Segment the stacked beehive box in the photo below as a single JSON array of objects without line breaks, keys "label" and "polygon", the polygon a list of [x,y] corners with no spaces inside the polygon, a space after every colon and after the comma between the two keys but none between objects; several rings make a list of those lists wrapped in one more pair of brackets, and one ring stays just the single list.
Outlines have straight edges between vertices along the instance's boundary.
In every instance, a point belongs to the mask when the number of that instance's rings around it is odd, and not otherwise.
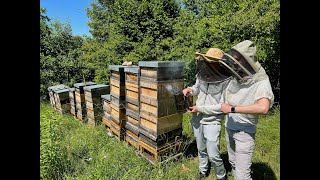
[{"label": "stacked beehive box", "polygon": [[110,128],[111,130],[116,136],[119,140],[124,140],[125,130],[126,113],[125,104],[125,79],[124,68],[127,66],[115,65],[109,65],[109,69],[111,74],[110,79],[110,104],[111,110],[110,117],[111,119],[110,124]]},{"label": "stacked beehive box", "polygon": [[134,147],[139,150],[139,123],[140,119],[139,112],[139,78],[138,74],[139,68],[138,66],[133,66],[129,68],[128,67],[124,68],[125,76],[125,83],[126,111],[126,124],[125,126],[126,130],[126,134],[125,138],[127,143],[128,143]]},{"label": "stacked beehive box", "polygon": [[88,86],[94,85],[97,83],[91,82],[87,82],[85,83],[76,83],[74,84],[75,90],[76,109],[76,117],[83,122],[84,122],[86,115],[87,110],[86,109],[84,93],[83,87]]},{"label": "stacked beehive box", "polygon": [[177,112],[175,101],[174,94],[183,90],[184,86],[184,81],[183,77],[184,71],[184,62],[174,62],[144,61],[139,61],[140,73],[140,116],[139,141],[140,153],[146,157],[149,161],[153,163],[157,161],[160,161],[169,155],[173,155],[179,152],[182,141],[181,137],[182,135],[182,119],[183,114]]},{"label": "stacked beehive box", "polygon": [[57,88],[53,89],[55,101],[55,106],[57,111],[61,113],[70,113],[70,106],[69,91],[69,87],[66,86],[66,88],[62,89]]},{"label": "stacked beehive box", "polygon": [[55,101],[55,99],[53,89],[64,89],[68,87],[62,84],[59,85],[57,85],[48,87],[48,89],[50,101],[51,106],[56,110]]},{"label": "stacked beehive box", "polygon": [[70,106],[70,113],[75,116],[76,116],[76,108],[75,93],[75,88],[69,88],[69,92]]},{"label": "stacked beehive box", "polygon": [[101,95],[103,108],[103,112],[102,121],[106,126],[108,133],[109,134],[111,133],[110,126],[111,120],[110,116],[111,116],[110,112],[111,114],[110,98],[110,94],[105,94],[107,95]]},{"label": "stacked beehive box", "polygon": [[102,84],[98,84],[96,85],[86,86],[82,89],[84,89],[85,98],[87,113],[88,124],[93,127],[98,124],[99,124],[102,119],[102,116],[103,112],[101,95],[108,94],[110,93],[110,90],[109,85]]}]

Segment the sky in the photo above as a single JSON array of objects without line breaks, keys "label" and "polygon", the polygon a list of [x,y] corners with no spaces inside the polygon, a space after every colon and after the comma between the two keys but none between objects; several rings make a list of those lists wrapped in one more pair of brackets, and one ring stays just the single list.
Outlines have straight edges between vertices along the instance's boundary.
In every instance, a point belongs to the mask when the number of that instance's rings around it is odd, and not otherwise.
[{"label": "sky", "polygon": [[80,35],[78,36],[86,35],[91,36],[87,23],[90,19],[87,17],[85,8],[91,8],[90,4],[92,0],[40,0],[40,6],[46,9],[47,10],[45,14],[51,19],[51,23],[54,19],[58,19],[62,22],[66,22],[68,20],[70,23],[72,30],[73,35]]}]

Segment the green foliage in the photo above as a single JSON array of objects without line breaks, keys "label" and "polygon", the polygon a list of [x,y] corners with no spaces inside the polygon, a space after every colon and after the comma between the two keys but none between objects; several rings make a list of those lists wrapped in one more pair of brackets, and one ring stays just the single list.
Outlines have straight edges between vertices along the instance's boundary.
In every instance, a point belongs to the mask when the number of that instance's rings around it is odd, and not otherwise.
[{"label": "green foliage", "polygon": [[77,36],[73,36],[70,24],[67,22],[62,24],[58,19],[51,24],[49,24],[50,19],[45,15],[46,9],[40,8],[40,73],[40,95],[45,98],[47,95],[47,88],[50,86],[62,83],[69,86],[73,86],[74,83],[83,81],[83,74],[86,74],[86,77],[89,77],[87,80],[90,80],[90,74],[84,67],[79,60],[79,58],[83,53],[80,48],[81,48],[84,41],[83,37]]},{"label": "green foliage", "polygon": [[[206,53],[210,47],[217,47],[227,52],[236,44],[247,39],[256,43],[258,49],[257,56],[269,76],[274,93],[276,102],[280,102],[280,0],[247,0],[226,1],[220,0],[215,1],[203,0],[150,0],[121,0],[115,1],[99,0],[91,3],[91,7],[87,9],[87,14],[90,19],[89,25],[92,38],[72,37],[71,29],[68,24],[55,23],[48,25],[49,18],[45,14],[45,9],[40,8],[41,52],[41,77],[46,77],[41,79],[41,94],[45,93],[45,87],[54,83],[68,83],[82,80],[83,75],[86,80],[93,80],[99,83],[109,83],[109,65],[119,65],[126,61],[131,61],[136,64],[140,61],[186,61],[185,76],[185,86],[194,85],[195,67],[194,52]],[[59,72],[59,78],[54,76]]]}]

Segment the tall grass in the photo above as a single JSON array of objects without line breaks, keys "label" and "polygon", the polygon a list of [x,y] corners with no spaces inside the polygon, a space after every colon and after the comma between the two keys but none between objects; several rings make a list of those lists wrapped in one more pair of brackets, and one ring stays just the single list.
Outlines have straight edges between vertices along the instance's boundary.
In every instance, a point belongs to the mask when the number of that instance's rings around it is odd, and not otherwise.
[{"label": "tall grass", "polygon": [[[41,135],[40,139],[41,143],[40,148],[40,173],[41,179],[77,179],[81,180],[92,179],[162,179],[196,179],[198,174],[198,162],[197,153],[190,123],[190,114],[184,114],[183,127],[183,134],[186,144],[184,149],[184,156],[178,161],[173,161],[160,165],[152,165],[136,153],[135,149],[124,142],[107,136],[106,130],[103,125],[93,128],[87,126],[76,119],[71,115],[62,115],[54,111],[49,104],[45,102],[41,102],[40,125]],[[277,111],[272,114],[266,116],[262,116],[257,127],[256,142],[252,166],[253,172],[254,179],[280,179],[280,159],[279,148],[280,150],[279,132],[280,112]],[[221,137],[221,153],[226,163],[227,161],[227,154],[224,136],[224,128],[222,128]],[[215,179],[213,173],[206,179]],[[233,179],[230,172],[228,172],[229,179]]]}]

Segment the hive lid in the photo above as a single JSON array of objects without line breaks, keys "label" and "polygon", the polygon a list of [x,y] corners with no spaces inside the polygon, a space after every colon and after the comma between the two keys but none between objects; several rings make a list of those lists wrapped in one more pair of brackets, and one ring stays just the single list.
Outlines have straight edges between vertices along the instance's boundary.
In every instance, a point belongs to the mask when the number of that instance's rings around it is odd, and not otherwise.
[{"label": "hive lid", "polygon": [[79,88],[83,88],[81,87],[87,86],[96,85],[96,83],[92,82],[87,82],[85,83],[76,83],[75,82],[74,87]]},{"label": "hive lid", "polygon": [[131,73],[138,74],[139,66],[129,66],[124,68],[124,72],[126,72]]},{"label": "hive lid", "polygon": [[109,70],[119,71],[117,72],[123,72],[125,67],[129,67],[128,66],[116,65],[109,65],[108,69],[109,67]]},{"label": "hive lid", "polygon": [[141,67],[181,67],[185,66],[185,62],[179,61],[139,61],[138,65]]},{"label": "hive lid", "polygon": [[101,98],[106,100],[109,101],[110,101],[110,94],[105,94],[107,95],[101,95]]},{"label": "hive lid", "polygon": [[69,88],[65,88],[67,89],[55,89],[53,90],[54,92],[60,94],[58,93],[69,92]]},{"label": "hive lid", "polygon": [[48,87],[48,91],[53,91],[53,89],[59,89],[57,90],[62,89],[69,88],[69,87],[63,84],[59,84],[61,85],[57,85]]},{"label": "hive lid", "polygon": [[83,87],[84,91],[91,91],[107,88],[109,88],[109,85],[101,84],[97,84],[95,85],[87,86]]},{"label": "hive lid", "polygon": [[75,88],[69,88],[69,91],[75,91]]}]

